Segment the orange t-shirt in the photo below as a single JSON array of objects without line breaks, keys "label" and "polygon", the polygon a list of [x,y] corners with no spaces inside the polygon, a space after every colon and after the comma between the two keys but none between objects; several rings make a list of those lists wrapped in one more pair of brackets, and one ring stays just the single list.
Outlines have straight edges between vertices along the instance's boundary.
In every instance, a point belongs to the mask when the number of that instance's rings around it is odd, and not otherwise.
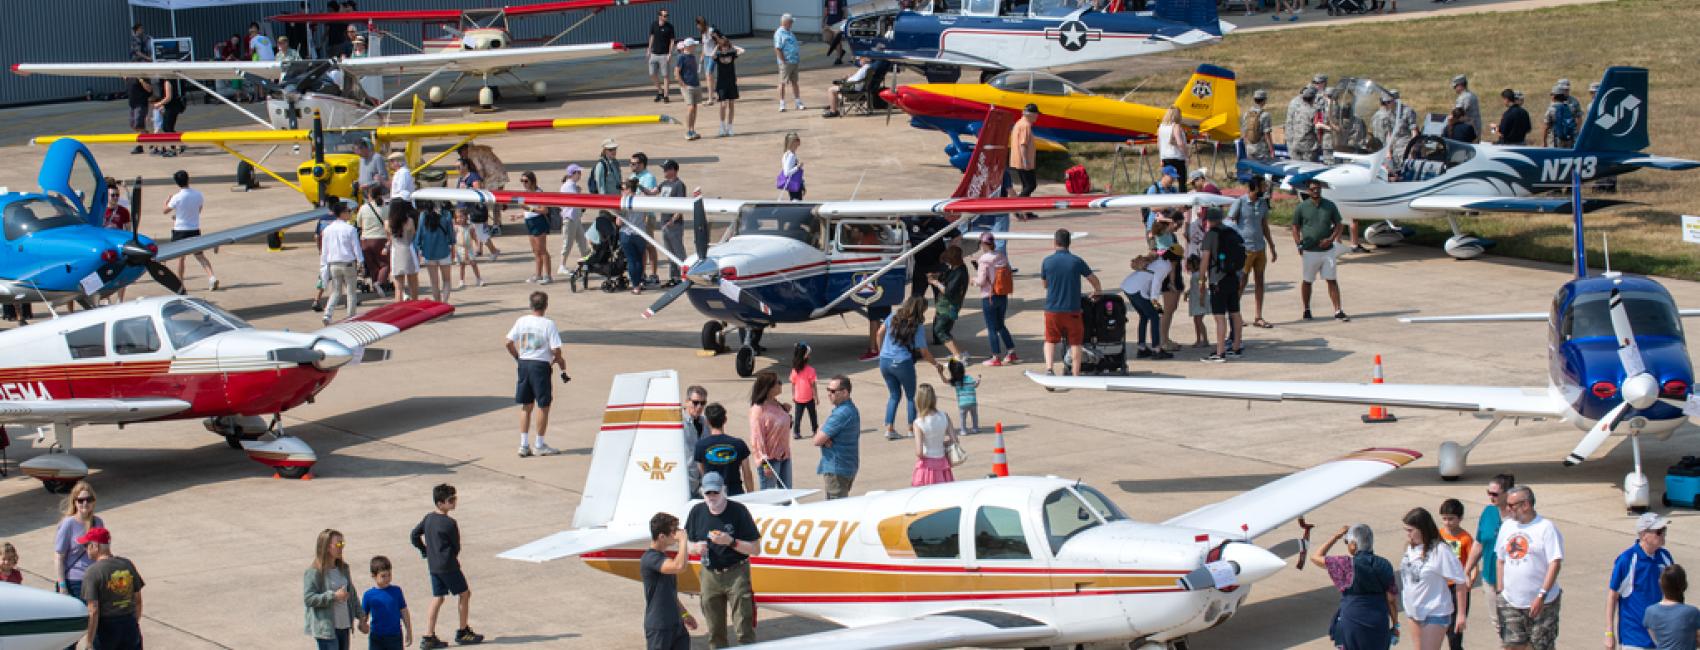
[{"label": "orange t-shirt", "polygon": [[1473,548],[1475,541],[1467,531],[1461,529],[1458,535],[1454,536],[1449,534],[1443,526],[1439,530],[1442,541],[1450,547],[1459,559],[1460,563],[1466,562]]},{"label": "orange t-shirt", "polygon": [[1018,119],[1011,130],[1010,139],[1010,156],[1009,167],[1013,169],[1031,170],[1035,168],[1036,162],[1036,144],[1034,140],[1031,125],[1024,119]]}]

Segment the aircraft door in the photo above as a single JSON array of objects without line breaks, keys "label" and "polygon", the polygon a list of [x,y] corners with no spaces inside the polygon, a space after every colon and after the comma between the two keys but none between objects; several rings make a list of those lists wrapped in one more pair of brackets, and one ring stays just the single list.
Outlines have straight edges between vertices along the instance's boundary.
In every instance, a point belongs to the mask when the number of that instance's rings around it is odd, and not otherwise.
[{"label": "aircraft door", "polygon": [[[827,250],[828,258],[828,293],[834,297],[858,283],[904,251],[907,232],[895,221],[887,219],[842,219],[831,222],[828,232]],[[894,306],[902,302],[906,284],[906,272],[902,269],[894,269],[853,296],[851,300],[862,306]]]},{"label": "aircraft door", "polygon": [[43,161],[37,182],[43,191],[63,196],[79,211],[85,222],[95,226],[103,225],[106,205],[106,184],[103,176],[91,153],[86,146],[74,140],[67,139],[54,142],[50,147]]},{"label": "aircraft door", "polygon": [[1050,557],[1045,550],[1042,536],[1028,508],[1029,490],[994,486],[982,490],[975,496],[971,513],[964,518],[964,558],[971,588],[981,594],[1052,590],[1052,577],[1031,570],[1049,568]]}]

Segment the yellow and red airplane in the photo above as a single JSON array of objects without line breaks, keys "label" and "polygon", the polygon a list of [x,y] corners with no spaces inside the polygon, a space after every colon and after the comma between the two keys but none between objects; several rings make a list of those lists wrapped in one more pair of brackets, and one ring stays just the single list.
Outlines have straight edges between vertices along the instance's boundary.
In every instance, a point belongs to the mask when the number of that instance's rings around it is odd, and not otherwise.
[{"label": "yellow and red airplane", "polygon": [[[1101,492],[1072,478],[1007,477],[883,491],[823,502],[796,502],[814,490],[772,489],[731,497],[748,507],[761,534],[749,563],[756,604],[765,609],[834,622],[845,628],[762,643],[758,647],[855,650],[1052,646],[1124,640],[1143,650],[1181,647],[1187,635],[1224,623],[1242,606],[1252,585],[1281,571],[1286,560],[1253,540],[1421,456],[1416,451],[1366,448],[1296,473],[1250,491],[1159,523],[1137,523]],[[572,528],[500,554],[502,558],[540,562],[576,555],[592,568],[633,580],[640,580],[639,561],[650,540],[648,521],[658,511],[684,517],[691,508],[677,374],[671,370],[616,375]],[[700,590],[697,566],[678,575],[681,592]],[[700,568],[701,548],[691,548],[690,560]]]},{"label": "yellow and red airplane", "polygon": [[[1066,151],[1065,145],[1076,142],[1153,142],[1167,107],[1137,104],[1095,94],[1059,76],[1042,72],[1022,70],[1002,73],[982,84],[918,84],[883,90],[882,98],[911,116],[912,127],[944,131],[953,142],[946,150],[959,170],[965,165],[972,148],[961,142],[961,136],[978,134],[988,107],[1018,114],[1030,103],[1040,108],[1040,116],[1033,130],[1041,150]],[[1222,143],[1231,143],[1240,136],[1234,72],[1208,64],[1199,66],[1172,105],[1181,108],[1182,119],[1194,136]]]},{"label": "yellow and red airplane", "polygon": [[[409,167],[418,173],[482,136],[549,130],[561,130],[677,122],[667,115],[646,115],[422,124],[423,103],[415,96],[410,123],[405,125],[366,127],[208,131],[149,134],[124,133],[91,135],[79,134],[43,136],[32,139],[31,145],[45,145],[61,139],[72,138],[87,144],[160,145],[211,144],[302,194],[310,204],[319,205],[323,196],[352,199],[362,162],[351,150],[355,142],[364,141],[373,145],[374,152],[385,152],[391,144],[403,144]],[[296,180],[292,181],[258,161],[236,150],[233,145],[274,145],[315,143],[315,158],[302,162],[296,170]],[[430,158],[421,161],[421,141],[459,138],[454,145]]]}]

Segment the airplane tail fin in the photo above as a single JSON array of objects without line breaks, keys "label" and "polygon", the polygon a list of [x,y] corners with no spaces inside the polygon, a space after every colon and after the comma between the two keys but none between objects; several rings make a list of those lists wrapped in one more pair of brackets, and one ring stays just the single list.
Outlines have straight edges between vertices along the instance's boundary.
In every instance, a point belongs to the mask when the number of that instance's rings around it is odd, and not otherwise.
[{"label": "airplane tail fin", "polygon": [[1202,63],[1182,88],[1174,103],[1180,109],[1184,119],[1199,121],[1199,134],[1218,142],[1232,142],[1240,137],[1239,111],[1237,101],[1237,90],[1235,73],[1225,68]]},{"label": "airplane tail fin", "polygon": [[1008,161],[1009,137],[1015,118],[1012,113],[991,107],[976,137],[974,149],[958,187],[953,194],[952,198],[984,198],[996,196],[1002,185]]},{"label": "airplane tail fin", "polygon": [[600,431],[597,435],[582,498],[573,518],[574,529],[643,525],[658,511],[679,512],[689,500],[688,453],[684,448],[680,404],[680,387],[676,372],[669,370],[616,375],[613,381]]},{"label": "airplane tail fin", "polygon": [[1649,145],[1647,122],[1649,117],[1648,86],[1648,72],[1646,68],[1615,66],[1605,70],[1600,86],[1583,122],[1574,147],[1579,151],[1605,151],[1628,152],[1640,151]]},{"label": "airplane tail fin", "polygon": [[1156,18],[1179,22],[1216,34],[1221,30],[1216,0],[1156,0],[1152,5],[1152,14]]}]

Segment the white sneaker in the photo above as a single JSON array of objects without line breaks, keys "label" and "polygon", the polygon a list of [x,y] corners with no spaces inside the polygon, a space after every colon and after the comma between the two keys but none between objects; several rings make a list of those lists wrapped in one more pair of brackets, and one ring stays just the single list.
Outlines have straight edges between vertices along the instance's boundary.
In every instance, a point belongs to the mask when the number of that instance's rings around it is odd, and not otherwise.
[{"label": "white sneaker", "polygon": [[537,456],[553,456],[561,454],[560,450],[554,448],[549,446],[545,443],[537,443],[532,450]]},{"label": "white sneaker", "polygon": [[327,312],[327,315],[323,316],[321,320],[324,325],[328,326],[332,322],[332,318]]},{"label": "white sneaker", "polygon": [[465,289],[467,285],[463,282],[460,282],[453,287],[453,291],[460,291]]},{"label": "white sneaker", "polygon": [[564,265],[557,266],[556,274],[561,275],[570,275],[572,271]]},{"label": "white sneaker", "polygon": [[209,277],[209,291],[217,291],[220,286],[219,280],[215,277]]},{"label": "white sneaker", "polygon": [[795,101],[796,110],[801,111],[806,110],[804,102],[799,99]]},{"label": "white sneaker", "polygon": [[899,440],[903,438],[903,436],[894,430],[886,432],[885,436],[888,441],[892,441]]},{"label": "white sneaker", "polygon": [[787,109],[784,101],[780,99],[779,106],[779,112],[786,112]]},{"label": "white sneaker", "polygon": [[476,286],[481,287],[485,287],[487,282],[483,281],[485,280],[479,279]]},{"label": "white sneaker", "polygon": [[522,458],[529,457],[533,455],[533,450],[529,447],[525,445],[520,445],[518,451],[518,456]]},{"label": "white sneaker", "polygon": [[542,285],[547,285],[552,283],[552,277],[543,277],[538,280],[537,284]]}]

